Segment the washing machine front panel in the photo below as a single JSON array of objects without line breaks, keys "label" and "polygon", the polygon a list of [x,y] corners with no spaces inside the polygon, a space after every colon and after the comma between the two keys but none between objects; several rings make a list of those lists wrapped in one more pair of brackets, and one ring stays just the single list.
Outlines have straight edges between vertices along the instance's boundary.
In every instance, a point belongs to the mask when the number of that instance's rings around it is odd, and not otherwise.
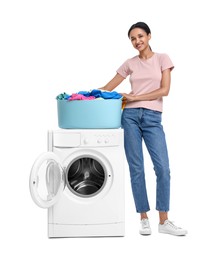
[{"label": "washing machine front panel", "polygon": [[64,171],[62,167],[58,157],[52,152],[47,152],[42,154],[38,157],[33,165],[30,175],[29,184],[30,188],[30,192],[33,200],[38,206],[44,208],[48,208],[55,204],[59,198],[63,191],[65,185],[64,176]]},{"label": "washing machine front panel", "polygon": [[[59,200],[48,211],[49,237],[68,236],[122,235],[123,234],[124,214],[124,174],[123,129],[99,129],[91,130],[87,129],[77,130],[79,129],[69,130],[62,130],[50,131],[48,134],[48,149],[54,153],[59,158],[64,170],[66,183],[65,187]],[[116,233],[120,226],[122,231]],[[93,177],[97,176],[97,181]]]}]

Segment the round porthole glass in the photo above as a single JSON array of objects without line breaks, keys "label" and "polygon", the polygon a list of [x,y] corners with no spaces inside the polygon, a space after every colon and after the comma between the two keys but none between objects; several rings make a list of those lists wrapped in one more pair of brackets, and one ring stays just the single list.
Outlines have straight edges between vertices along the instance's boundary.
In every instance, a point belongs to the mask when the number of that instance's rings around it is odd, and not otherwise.
[{"label": "round porthole glass", "polygon": [[100,162],[93,158],[85,157],[84,158],[80,158],[73,162],[72,163],[69,167],[67,173],[67,184],[69,189],[74,193],[80,196],[85,197],[93,196],[97,194],[101,191],[105,184],[106,178],[105,170],[104,169]]}]

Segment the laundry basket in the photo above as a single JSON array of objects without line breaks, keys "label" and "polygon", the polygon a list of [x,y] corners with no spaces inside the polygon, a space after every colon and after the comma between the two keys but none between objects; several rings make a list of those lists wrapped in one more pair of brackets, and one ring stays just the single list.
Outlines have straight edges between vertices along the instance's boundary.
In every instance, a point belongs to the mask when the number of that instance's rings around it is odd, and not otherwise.
[{"label": "laundry basket", "polygon": [[58,124],[60,128],[67,129],[82,129],[111,128],[120,128],[121,124],[121,113],[122,99],[96,99],[94,100],[76,100],[72,101],[64,100],[57,100],[58,120]]}]

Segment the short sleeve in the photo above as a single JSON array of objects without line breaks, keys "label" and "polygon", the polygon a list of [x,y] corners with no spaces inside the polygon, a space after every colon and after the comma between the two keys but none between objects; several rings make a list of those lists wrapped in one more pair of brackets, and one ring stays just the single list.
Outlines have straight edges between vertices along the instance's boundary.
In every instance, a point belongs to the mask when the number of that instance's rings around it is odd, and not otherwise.
[{"label": "short sleeve", "polygon": [[170,58],[167,54],[162,54],[160,58],[161,70],[162,71],[166,70],[167,69],[173,70],[174,66]]},{"label": "short sleeve", "polygon": [[129,63],[127,59],[118,69],[119,70],[115,71],[123,77],[125,78],[130,74]]}]

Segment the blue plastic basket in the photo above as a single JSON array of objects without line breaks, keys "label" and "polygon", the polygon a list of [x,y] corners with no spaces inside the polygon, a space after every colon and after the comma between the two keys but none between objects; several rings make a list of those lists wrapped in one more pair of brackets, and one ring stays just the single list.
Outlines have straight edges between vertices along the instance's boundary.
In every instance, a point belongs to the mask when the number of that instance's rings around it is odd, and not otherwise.
[{"label": "blue plastic basket", "polygon": [[72,101],[62,100],[57,100],[58,120],[58,124],[60,128],[67,129],[86,129],[109,128],[121,128],[121,113],[122,99],[106,99],[104,100],[76,100]]}]

